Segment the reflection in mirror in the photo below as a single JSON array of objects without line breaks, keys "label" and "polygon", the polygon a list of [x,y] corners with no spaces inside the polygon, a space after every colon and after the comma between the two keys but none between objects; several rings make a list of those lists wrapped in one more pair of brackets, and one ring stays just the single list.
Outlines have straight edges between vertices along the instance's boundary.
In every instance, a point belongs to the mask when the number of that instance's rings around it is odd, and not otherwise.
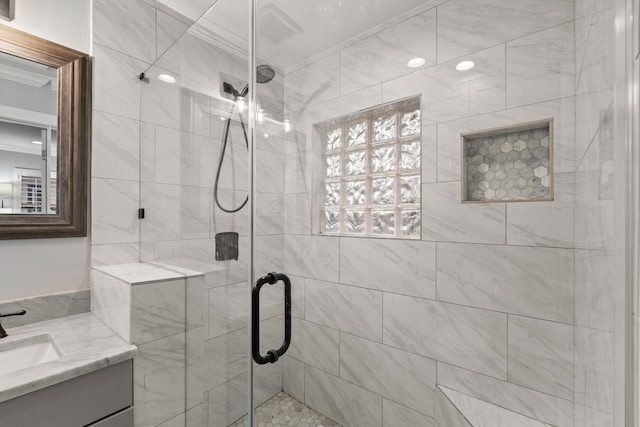
[{"label": "reflection in mirror", "polygon": [[86,54],[40,38],[13,28],[0,25],[0,240],[86,236],[88,184],[87,180],[91,117],[91,58]]},{"label": "reflection in mirror", "polygon": [[1,201],[0,214],[56,214],[57,200],[57,108],[58,96],[57,69],[0,52],[0,197]]}]

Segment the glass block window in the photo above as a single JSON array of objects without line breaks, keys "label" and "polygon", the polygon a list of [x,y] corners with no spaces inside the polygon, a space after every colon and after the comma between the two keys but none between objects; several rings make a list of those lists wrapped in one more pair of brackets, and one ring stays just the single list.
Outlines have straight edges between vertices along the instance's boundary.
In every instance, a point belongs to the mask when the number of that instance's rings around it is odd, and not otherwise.
[{"label": "glass block window", "polygon": [[317,125],[321,141],[322,163],[321,172],[321,233],[330,234],[409,238],[420,239],[421,215],[421,120],[420,99],[417,97],[380,106],[345,117],[336,119]]}]

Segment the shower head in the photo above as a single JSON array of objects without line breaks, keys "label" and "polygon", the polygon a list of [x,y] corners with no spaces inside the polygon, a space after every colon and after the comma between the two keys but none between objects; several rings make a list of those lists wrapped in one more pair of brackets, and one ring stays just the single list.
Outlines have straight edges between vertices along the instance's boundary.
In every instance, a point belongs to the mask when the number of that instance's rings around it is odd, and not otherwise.
[{"label": "shower head", "polygon": [[262,64],[257,66],[256,73],[256,79],[257,83],[262,84],[270,82],[275,76],[275,70],[269,65]]},{"label": "shower head", "polygon": [[[256,80],[258,84],[262,84],[270,82],[275,76],[275,70],[269,65],[261,64],[256,67]],[[243,89],[239,93],[233,86],[233,85],[227,82],[223,82],[223,91],[230,94],[235,97],[242,96],[240,97],[244,97],[248,94],[249,84],[245,85]]]}]

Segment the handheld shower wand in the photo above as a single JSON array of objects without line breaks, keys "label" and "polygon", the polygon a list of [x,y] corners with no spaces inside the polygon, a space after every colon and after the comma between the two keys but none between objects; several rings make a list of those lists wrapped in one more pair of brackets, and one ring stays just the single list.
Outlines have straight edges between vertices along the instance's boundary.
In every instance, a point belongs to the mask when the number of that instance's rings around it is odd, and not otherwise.
[{"label": "handheld shower wand", "polygon": [[[219,200],[218,191],[220,175],[228,140],[231,123],[231,118],[239,98],[245,98],[248,93],[249,88],[249,84],[245,85],[243,89],[239,92],[229,82],[223,82],[223,91],[232,95],[234,100],[229,116],[226,120],[223,132],[223,138],[215,180],[214,187],[214,200],[219,209],[227,213],[234,213],[239,211],[248,203],[248,195],[239,207],[228,209],[222,206]],[[257,76],[256,80],[258,84],[262,84],[270,82],[275,76],[275,71],[270,65],[259,65],[257,68]],[[248,137],[242,114],[239,110],[238,113],[247,149],[248,151]]]}]

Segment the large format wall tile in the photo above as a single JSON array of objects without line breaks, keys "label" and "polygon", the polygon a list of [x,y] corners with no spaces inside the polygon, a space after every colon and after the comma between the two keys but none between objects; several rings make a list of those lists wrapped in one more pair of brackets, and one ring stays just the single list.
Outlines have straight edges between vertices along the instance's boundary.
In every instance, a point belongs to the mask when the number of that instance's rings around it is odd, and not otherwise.
[{"label": "large format wall tile", "polygon": [[614,279],[615,275],[614,264],[614,253],[610,251],[598,251],[576,250],[575,261],[575,324],[585,327],[610,331],[614,331],[614,315],[615,311],[614,300]]},{"label": "large format wall tile", "polygon": [[475,243],[490,243],[501,244],[505,243],[505,203],[477,204],[461,204],[460,199],[461,186],[459,181],[438,183],[424,184],[422,195],[422,236],[423,240]]},{"label": "large format wall tile", "polygon": [[440,62],[466,55],[476,51],[573,20],[574,14],[574,2],[570,0],[545,0],[533,2],[526,0],[452,0],[438,7],[438,61]]},{"label": "large format wall tile", "polygon": [[[283,259],[284,253],[284,236],[275,234],[277,235],[258,235],[254,240],[255,259],[254,264],[255,273],[258,278],[270,272],[283,272],[284,268],[284,263]],[[277,285],[269,286],[261,292],[264,294],[270,294],[277,289],[282,293],[282,282]]]},{"label": "large format wall tile", "polygon": [[139,243],[135,242],[135,243],[111,244],[96,244],[92,245],[91,258],[91,266],[109,265],[118,264],[134,263],[140,261],[140,254]]},{"label": "large format wall tile", "polygon": [[523,203],[507,203],[507,241],[509,245],[543,246],[570,248],[574,246],[574,231],[573,227],[575,198],[574,191],[574,183],[575,175],[571,173],[554,175],[554,200],[547,202]]},{"label": "large format wall tile", "polygon": [[128,243],[139,242],[139,225],[140,221],[137,217],[137,210],[139,206],[139,184],[134,181],[128,181],[94,178],[92,182],[92,244]]},{"label": "large format wall tile", "polygon": [[348,334],[340,333],[340,377],[375,393],[399,403],[423,414],[434,417],[434,410],[436,375],[436,361]]},{"label": "large format wall tile", "polygon": [[[233,210],[238,208],[247,200],[248,192],[244,190],[241,191],[219,188],[217,193],[218,203],[215,200],[215,194],[212,189],[211,202],[213,215],[211,223],[211,229],[212,237],[221,232],[237,232],[241,238],[248,236],[249,231],[249,211],[246,207],[235,213],[230,213],[222,211],[218,205],[219,203],[224,209]],[[255,225],[256,234],[262,234],[263,228]],[[260,193],[257,197],[264,197]]]},{"label": "large format wall tile", "polygon": [[285,155],[265,150],[256,150],[256,163],[261,166],[257,169],[256,178],[256,192],[261,193],[268,193],[283,194],[285,186]]},{"label": "large format wall tile", "polygon": [[159,183],[209,187],[213,187],[214,175],[211,170],[211,165],[216,165],[218,158],[219,142],[214,139],[174,129],[156,126],[155,155],[155,182]]},{"label": "large format wall tile", "polygon": [[91,312],[127,342],[131,342],[131,293],[129,285],[112,277],[92,269],[91,274]]},{"label": "large format wall tile", "polygon": [[335,237],[317,236],[291,236],[285,236],[285,243],[284,264],[286,272],[291,274],[316,279],[337,282],[339,275],[339,238]]},{"label": "large format wall tile", "polygon": [[436,182],[437,180],[438,164],[437,166],[438,158],[437,146],[438,138],[438,129],[437,125],[422,126],[421,133],[422,140],[421,147],[421,166],[422,182],[423,184],[427,183]]},{"label": "large format wall tile", "polygon": [[165,84],[158,79],[158,75],[168,73],[164,69],[154,66],[144,72],[151,81],[142,86],[139,110],[141,119],[146,122],[194,133],[209,137],[211,129],[211,99],[209,87],[179,75],[174,76],[177,84]]},{"label": "large format wall tile", "polygon": [[575,373],[576,384],[575,389],[577,397],[583,396],[578,401],[591,408],[612,413],[614,408],[614,337],[612,332],[589,329],[578,327],[575,331]]},{"label": "large format wall tile", "polygon": [[573,399],[574,378],[573,365],[574,348],[573,343],[573,326],[569,325],[515,316],[509,316],[508,341],[508,377],[510,382],[570,400]]},{"label": "large format wall tile", "polygon": [[[582,159],[581,164],[575,166],[580,170],[592,170],[593,166],[599,166],[600,162],[599,158],[595,156],[589,156],[588,150],[599,151],[599,130],[607,123],[602,120],[607,118],[608,112],[612,111],[614,100],[614,93],[613,89],[607,89],[602,91],[590,92],[576,95],[576,134],[575,159]],[[589,157],[592,157],[591,161],[587,161]]]},{"label": "large format wall tile", "polygon": [[554,173],[573,172],[575,168],[575,161],[576,109],[574,96],[541,103],[523,106],[439,124],[438,129],[437,155],[438,181],[461,181],[460,134],[468,132],[516,124],[520,122],[525,122],[553,118],[554,136]]},{"label": "large format wall tile", "polygon": [[313,165],[312,158],[315,152],[311,150],[302,151],[301,149],[296,151],[290,152],[285,155],[285,161],[284,190],[285,194],[303,193],[307,193],[314,190],[311,183],[311,165]]},{"label": "large format wall tile", "polygon": [[505,109],[505,51],[504,46],[497,46],[472,55],[477,66],[463,74],[454,73],[457,61],[444,63],[383,83],[383,101],[388,102],[421,93],[423,97],[422,110],[422,124],[427,125]]},{"label": "large format wall tile", "polygon": [[134,415],[136,426],[147,427],[153,427],[178,415],[185,411],[186,383],[186,364],[185,351],[186,345],[185,334],[181,333],[170,337],[158,340],[139,346],[134,368],[134,404],[136,408]]},{"label": "large format wall tile", "polygon": [[304,403],[305,399],[304,392],[305,394],[305,365],[304,363],[290,357],[285,356],[283,359],[283,391],[287,393],[299,401]]},{"label": "large format wall tile", "polygon": [[156,53],[156,57],[160,57],[188,30],[188,25],[164,12],[157,10],[156,25],[157,40]]},{"label": "large format wall tile", "polygon": [[576,21],[576,40],[579,34],[586,34],[582,39],[586,42],[581,46],[577,44],[576,49],[577,61],[577,92],[581,94],[605,90],[614,88],[615,76],[615,33],[612,29],[615,21],[615,7],[610,7],[609,9],[583,18]]},{"label": "large format wall tile", "polygon": [[573,323],[573,269],[569,268],[573,262],[573,250],[562,249],[439,243],[438,248],[438,285],[437,294],[439,300],[567,323]]},{"label": "large format wall tile", "polygon": [[[382,292],[308,279],[306,283],[305,296],[305,316],[307,320],[349,333],[382,342]],[[353,302],[357,302],[358,309],[354,311]]]},{"label": "large format wall tile", "polygon": [[571,401],[562,399],[521,386],[503,381],[467,370],[439,362],[437,375],[439,384],[524,415],[560,427],[573,427],[573,405]]},{"label": "large format wall tile", "polygon": [[384,294],[384,320],[383,331],[385,344],[397,347],[435,359],[504,379],[507,377],[507,318],[505,314],[434,301],[391,294]]},{"label": "large format wall tile", "polygon": [[574,23],[569,23],[552,28],[507,43],[507,107],[511,107],[551,100],[575,94],[574,27]]},{"label": "large format wall tile", "polygon": [[601,411],[581,405],[576,404],[574,412],[575,414],[575,427],[614,427],[614,414]]},{"label": "large format wall tile", "polygon": [[94,42],[104,45],[133,57],[141,59],[150,63],[155,61],[156,57],[156,9],[140,0],[132,0],[116,3],[106,0],[96,0],[93,4],[93,26]]},{"label": "large format wall tile", "polygon": [[282,236],[284,233],[284,223],[285,197],[282,193],[276,194],[262,193],[258,192],[256,195],[257,199],[255,222],[256,235],[278,235]]},{"label": "large format wall tile", "polygon": [[580,172],[576,172],[576,198],[574,228],[575,232],[576,248],[585,249],[614,250],[614,200],[599,197],[598,191],[593,191],[600,186],[600,174],[598,170]]},{"label": "large format wall tile", "polygon": [[339,96],[339,63],[340,65],[339,53],[335,53],[326,56],[286,75],[285,84],[285,95],[287,104],[292,111],[297,111],[302,108],[311,103],[318,103]]},{"label": "large format wall tile", "polygon": [[422,414],[385,398],[383,401],[383,427],[436,427],[435,420]]},{"label": "large format wall tile", "polygon": [[346,284],[390,292],[435,299],[435,244],[428,242],[420,242],[405,240],[391,240],[356,238],[340,238],[340,282]]},{"label": "large format wall tile", "polygon": [[311,205],[309,193],[285,194],[284,228],[285,234],[289,235],[294,234],[303,234],[307,235],[311,233]]},{"label": "large format wall tile", "polygon": [[[311,135],[312,125],[316,123],[322,122],[361,110],[370,108],[383,102],[381,86],[372,86],[352,93],[315,104],[308,105],[304,111],[306,113],[296,117],[297,121],[295,128],[306,133],[307,135]],[[414,88],[411,92],[411,96],[415,95],[418,91]]]},{"label": "large format wall tile", "polygon": [[308,366],[306,370],[305,385],[306,383],[305,395],[306,399],[305,404],[343,425],[354,427],[382,427],[382,397],[324,372]]},{"label": "large format wall tile", "polygon": [[340,87],[342,95],[407,74],[412,71],[407,65],[408,58],[423,57],[427,63],[423,66],[427,67],[436,64],[436,9],[433,8],[344,48],[340,52]]},{"label": "large format wall tile", "polygon": [[243,328],[248,324],[249,306],[249,294],[246,286],[243,282],[235,285],[219,287],[213,288],[209,290],[209,338],[214,338],[227,333]]},{"label": "large format wall tile", "polygon": [[116,115],[94,111],[92,118],[92,177],[107,178],[138,181],[140,177],[140,122]]},{"label": "large format wall tile", "polygon": [[139,345],[184,331],[186,324],[185,279],[179,279],[147,284],[135,285],[130,287],[132,295],[131,300],[131,342]]},{"label": "large format wall tile", "polygon": [[209,225],[210,190],[206,188],[161,184],[141,183],[141,206],[145,208],[145,218],[141,223],[141,241],[190,239],[197,238],[209,238],[210,234]]},{"label": "large format wall tile", "polygon": [[186,346],[185,350],[186,364],[186,372],[185,376],[186,388],[186,395],[185,406],[187,410],[191,409],[203,404],[205,382],[204,377],[205,369],[204,365],[205,359],[204,349],[205,339],[205,331],[203,327],[198,327],[186,331]]},{"label": "large format wall tile", "polygon": [[98,44],[94,44],[94,76],[93,109],[140,120],[141,82],[138,78],[139,74],[148,68],[149,64]]},{"label": "large format wall tile", "polygon": [[209,427],[226,427],[246,414],[247,408],[247,382],[242,382],[243,375],[236,381],[229,381],[209,391],[208,412]]},{"label": "large format wall tile", "polygon": [[436,407],[436,416],[435,416],[438,427],[473,427],[466,419],[464,416],[454,404],[447,396],[439,386],[437,390]]},{"label": "large format wall tile", "polygon": [[307,364],[337,376],[340,374],[340,365],[339,358],[340,352],[339,345],[340,347],[339,331],[300,319],[293,319],[291,347],[289,348],[288,355]]},{"label": "large format wall tile", "polygon": [[248,369],[248,343],[247,328],[246,327],[219,336],[205,342],[204,352],[205,356],[205,390],[211,390],[240,375]]}]

